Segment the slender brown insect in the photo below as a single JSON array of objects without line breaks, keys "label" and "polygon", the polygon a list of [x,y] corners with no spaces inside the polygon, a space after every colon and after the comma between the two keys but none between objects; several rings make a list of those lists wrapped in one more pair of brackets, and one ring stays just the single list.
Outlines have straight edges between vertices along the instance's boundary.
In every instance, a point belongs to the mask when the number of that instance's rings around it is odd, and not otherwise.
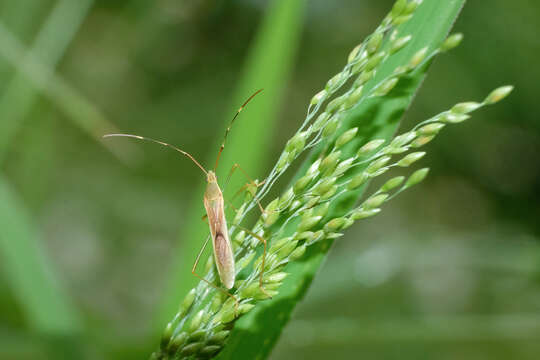
[{"label": "slender brown insect", "polygon": [[[237,111],[226,130],[222,144],[219,149],[214,168],[213,170],[207,170],[190,154],[173,145],[158,140],[131,134],[108,134],[103,137],[128,137],[153,142],[174,149],[187,157],[195,163],[203,172],[206,176],[207,184],[204,196],[204,203],[210,231],[210,236],[213,242],[214,257],[219,276],[222,283],[226,289],[230,289],[234,286],[235,278],[235,269],[234,254],[229,236],[225,213],[224,200],[222,191],[218,184],[216,172],[220,157],[225,145],[226,140],[232,125],[242,110],[262,89],[260,89],[250,96]],[[217,287],[196,273],[196,268],[202,254],[209,240],[208,237],[197,256],[194,264],[192,268],[192,274],[206,282],[213,287],[226,293],[237,301],[233,295]],[[247,229],[241,228],[246,232],[263,242],[264,246],[263,258],[261,268],[264,269],[264,263],[266,255],[266,240],[260,236],[251,232]],[[229,174],[229,178],[237,167],[247,176],[247,174],[240,168],[238,164],[235,164]],[[261,270],[260,279],[260,287],[264,294],[265,292],[262,286],[262,280],[263,270]]]}]

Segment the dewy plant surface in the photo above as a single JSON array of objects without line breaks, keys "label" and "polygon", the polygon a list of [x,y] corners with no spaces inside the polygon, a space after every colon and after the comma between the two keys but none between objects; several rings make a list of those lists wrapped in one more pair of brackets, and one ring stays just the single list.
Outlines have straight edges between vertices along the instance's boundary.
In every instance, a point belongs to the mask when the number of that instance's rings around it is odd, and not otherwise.
[{"label": "dewy plant surface", "polygon": [[[355,221],[373,216],[381,211],[381,206],[403,191],[421,182],[428,173],[427,167],[413,171],[408,168],[424,156],[423,146],[433,140],[445,126],[460,123],[470,118],[470,113],[486,105],[494,104],[509,94],[513,87],[505,86],[494,90],[482,102],[464,102],[419,123],[412,129],[395,136],[370,128],[371,124],[366,116],[381,117],[380,110],[374,109],[357,122],[349,120],[358,108],[374,101],[393,102],[405,94],[409,102],[434,56],[458,46],[462,39],[460,34],[451,35],[436,47],[422,46],[389,72],[388,67],[393,56],[405,50],[416,39],[403,25],[426,5],[437,7],[430,1],[407,1],[399,0],[375,31],[349,54],[345,68],[328,81],[325,87],[312,98],[304,122],[287,143],[275,166],[259,187],[248,187],[244,200],[230,224],[229,232],[235,248],[236,280],[231,293],[237,301],[202,281],[187,294],[176,315],[165,328],[159,350],[152,354],[152,359],[204,359],[214,357],[224,349],[238,319],[267,302],[279,301],[280,287],[291,272],[288,263],[301,261],[307,251],[324,253],[334,240],[342,236],[342,231],[351,226]],[[307,161],[293,183],[278,197],[269,201],[265,197],[278,179],[300,155],[311,149]],[[370,181],[386,173],[390,168],[400,168],[404,174],[389,178],[379,187],[362,196]],[[257,211],[257,202],[266,204],[264,211],[252,227],[244,222],[248,212]],[[205,279],[220,286],[211,256],[204,269]],[[254,234],[267,240],[268,248],[265,264],[262,269],[262,246]],[[285,322],[288,314],[275,313],[276,321]],[[397,121],[394,114],[381,114],[388,122]],[[261,358],[267,355],[269,349],[251,352]],[[263,291],[258,287],[261,270],[263,274]],[[219,358],[235,358],[224,351]],[[259,329],[258,337],[265,338],[264,329]],[[458,12],[462,2],[456,1],[454,5]],[[240,227],[249,227],[249,232],[243,231]],[[293,277],[288,286],[295,286]]]}]

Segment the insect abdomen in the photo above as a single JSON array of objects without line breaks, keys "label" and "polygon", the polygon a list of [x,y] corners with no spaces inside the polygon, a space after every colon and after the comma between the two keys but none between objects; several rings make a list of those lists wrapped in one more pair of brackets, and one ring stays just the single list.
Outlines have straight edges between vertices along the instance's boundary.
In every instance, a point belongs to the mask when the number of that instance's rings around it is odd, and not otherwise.
[{"label": "insect abdomen", "polygon": [[234,285],[235,272],[234,265],[234,256],[232,250],[231,244],[221,232],[217,232],[214,238],[214,255],[217,268],[222,282],[224,286],[228,289],[232,288]]}]

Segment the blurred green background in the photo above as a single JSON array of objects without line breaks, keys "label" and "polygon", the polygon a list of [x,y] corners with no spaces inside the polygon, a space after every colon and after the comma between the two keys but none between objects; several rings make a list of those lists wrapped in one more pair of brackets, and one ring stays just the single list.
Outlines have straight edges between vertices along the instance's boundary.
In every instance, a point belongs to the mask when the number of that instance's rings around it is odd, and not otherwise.
[{"label": "blurred green background", "polygon": [[[0,5],[0,359],[47,359],[51,358],[118,359],[144,358],[155,348],[169,311],[163,309],[173,277],[183,289],[195,281],[189,271],[178,274],[176,260],[184,247],[197,248],[199,239],[181,236],[190,219],[196,219],[192,204],[201,200],[204,177],[190,162],[160,147],[120,140],[103,142],[99,136],[114,129],[161,139],[181,146],[210,167],[226,124],[243,98],[267,83],[243,90],[251,50],[269,2],[260,0],[115,1],[97,0],[5,0]],[[508,99],[475,115],[471,121],[445,129],[431,145],[421,165],[433,168],[426,182],[391,202],[379,216],[356,225],[335,246],[304,302],[300,305],[273,354],[272,359],[353,359],[537,359],[540,352],[540,130],[538,96],[540,43],[538,39],[540,4],[532,1],[469,1],[453,29],[466,34],[462,46],[436,60],[403,123],[402,130],[463,100],[479,100],[498,85],[514,84],[517,88]],[[244,139],[232,130],[231,141],[246,142],[246,152],[260,152],[265,159],[251,176],[262,178],[303,118],[311,96],[342,66],[350,50],[375,28],[394,1],[312,0],[301,3],[294,15],[301,28],[289,38],[291,68],[281,73],[283,88],[263,95],[276,117],[265,128],[270,140],[257,142],[260,133]],[[250,105],[238,121],[246,123],[257,113]],[[230,167],[235,156],[225,150],[224,171]],[[194,259],[190,254],[181,265],[188,269]]]}]

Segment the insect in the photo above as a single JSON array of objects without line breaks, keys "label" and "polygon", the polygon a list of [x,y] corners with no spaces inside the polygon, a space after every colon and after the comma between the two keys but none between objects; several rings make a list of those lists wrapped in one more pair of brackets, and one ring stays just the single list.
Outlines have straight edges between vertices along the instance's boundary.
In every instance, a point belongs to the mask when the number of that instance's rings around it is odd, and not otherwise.
[{"label": "insect", "polygon": [[[255,92],[243,103],[234,116],[226,130],[223,141],[219,149],[215,164],[213,170],[207,170],[190,154],[175,146],[155,139],[129,134],[110,134],[104,135],[104,138],[113,137],[126,137],[153,142],[172,149],[179,152],[190,159],[192,162],[202,170],[206,177],[207,184],[203,200],[210,231],[210,235],[199,252],[192,268],[192,274],[217,289],[223,291],[234,299],[238,305],[238,302],[235,297],[227,291],[217,287],[196,273],[196,268],[202,254],[210,238],[212,239],[213,245],[214,258],[215,262],[221,282],[226,289],[233,288],[235,280],[235,268],[234,255],[229,235],[227,223],[224,210],[225,210],[223,193],[218,183],[216,172],[221,154],[225,147],[225,143],[231,127],[238,116],[244,108],[262,89]],[[263,272],[266,254],[266,240],[260,236],[247,229],[237,226],[262,242],[264,246],[260,277],[259,282],[259,286],[263,293],[267,294],[263,287]],[[247,176],[247,174],[240,168],[238,164],[235,164],[229,174],[229,178],[237,167]],[[261,207],[259,203],[259,208],[263,211]],[[256,187],[261,184],[255,184]]]}]

